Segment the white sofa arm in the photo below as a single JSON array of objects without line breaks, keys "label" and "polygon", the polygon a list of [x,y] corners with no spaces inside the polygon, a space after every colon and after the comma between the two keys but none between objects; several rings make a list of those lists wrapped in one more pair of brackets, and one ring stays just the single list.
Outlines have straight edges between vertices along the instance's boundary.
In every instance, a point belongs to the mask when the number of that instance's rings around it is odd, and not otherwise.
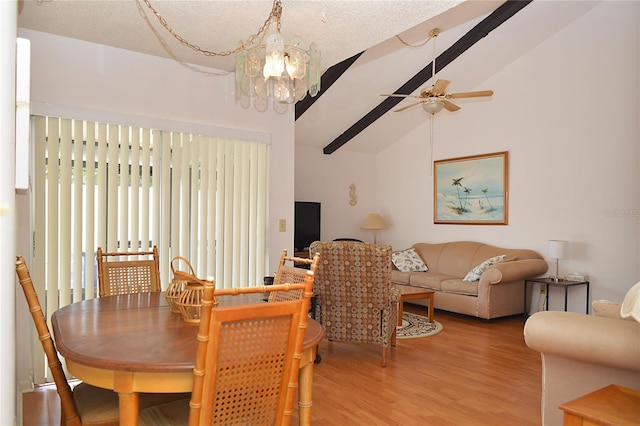
[{"label": "white sofa arm", "polygon": [[524,335],[526,344],[531,348],[545,354],[550,354],[582,362],[633,371],[640,372],[640,323],[632,321],[567,312],[543,311],[530,316],[525,324]]}]

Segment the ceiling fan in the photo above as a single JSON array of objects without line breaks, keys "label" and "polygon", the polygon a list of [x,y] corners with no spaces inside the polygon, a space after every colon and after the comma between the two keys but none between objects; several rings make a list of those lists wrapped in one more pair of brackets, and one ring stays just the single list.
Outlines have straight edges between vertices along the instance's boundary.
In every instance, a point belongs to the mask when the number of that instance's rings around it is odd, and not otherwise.
[{"label": "ceiling fan", "polygon": [[[394,112],[399,112],[421,105],[425,111],[433,115],[443,109],[443,108],[451,112],[457,111],[461,108],[449,100],[452,99],[493,96],[493,90],[475,91],[471,92],[447,93],[446,90],[451,81],[442,79],[438,79],[430,88],[421,90],[419,95],[400,94],[396,93],[392,94],[382,94],[381,96],[393,97],[414,98],[419,100],[409,105],[395,110]],[[411,47],[420,47],[433,38],[432,80],[434,79],[436,66],[436,40],[440,32],[440,28],[434,28],[429,32],[429,36],[423,44],[416,46],[411,46],[397,36],[402,43]]]},{"label": "ceiling fan", "polygon": [[461,108],[449,100],[452,99],[482,97],[493,96],[493,90],[487,90],[467,92],[451,93],[447,93],[446,90],[451,81],[442,79],[438,79],[432,87],[428,88],[423,88],[418,95],[390,94],[384,94],[381,96],[411,98],[415,98],[419,100],[411,104],[395,110],[395,112],[400,112],[422,104],[424,110],[429,113],[434,114],[442,110],[443,108],[451,112],[457,111]]}]

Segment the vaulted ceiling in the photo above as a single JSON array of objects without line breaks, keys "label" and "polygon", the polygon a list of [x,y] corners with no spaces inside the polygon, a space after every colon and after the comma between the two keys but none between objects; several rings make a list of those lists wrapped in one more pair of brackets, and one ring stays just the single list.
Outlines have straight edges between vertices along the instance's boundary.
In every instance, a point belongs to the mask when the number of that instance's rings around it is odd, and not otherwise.
[{"label": "vaulted ceiling", "polygon": [[[346,70],[296,121],[296,144],[324,148],[346,131],[382,101],[381,93],[392,93],[433,60],[433,42],[424,43],[430,30],[437,27],[442,31],[437,40],[437,54],[443,52],[483,18],[500,6],[504,0],[483,0],[343,1],[283,0],[282,31],[284,38],[297,34],[308,42],[315,41],[322,53],[323,72],[355,55],[361,54]],[[93,42],[231,72],[234,66],[234,56],[207,56],[183,45],[163,28],[144,0],[94,0],[88,1],[40,0],[20,2],[18,23],[20,27]],[[218,52],[234,49],[238,42],[256,32],[268,16],[272,5],[272,0],[251,1],[148,0],[175,33],[203,49]],[[348,141],[341,149],[365,152],[378,152],[402,134],[426,119],[424,111],[416,108],[410,112],[401,114],[386,113],[377,123]],[[451,91],[471,91],[487,77],[477,57],[467,54],[464,60],[478,70],[452,82]]]}]

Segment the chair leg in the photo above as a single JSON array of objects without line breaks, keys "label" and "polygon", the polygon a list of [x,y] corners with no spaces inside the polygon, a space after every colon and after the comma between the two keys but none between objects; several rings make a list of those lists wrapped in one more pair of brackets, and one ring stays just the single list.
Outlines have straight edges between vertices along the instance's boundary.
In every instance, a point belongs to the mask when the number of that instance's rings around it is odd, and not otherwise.
[{"label": "chair leg", "polygon": [[382,367],[386,367],[387,353],[387,349],[388,348],[384,347],[382,349]]}]

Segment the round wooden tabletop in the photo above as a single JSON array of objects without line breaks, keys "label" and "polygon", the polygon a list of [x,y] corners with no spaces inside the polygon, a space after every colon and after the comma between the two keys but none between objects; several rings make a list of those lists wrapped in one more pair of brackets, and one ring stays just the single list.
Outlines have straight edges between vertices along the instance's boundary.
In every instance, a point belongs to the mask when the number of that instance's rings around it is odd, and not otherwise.
[{"label": "round wooden tabletop", "polygon": [[[140,372],[191,372],[194,366],[197,343],[196,336],[199,325],[185,323],[180,315],[171,312],[163,293],[141,293],[137,294],[112,296],[87,300],[63,307],[54,313],[51,319],[58,351],[69,361],[86,366],[110,370]],[[258,295],[221,296],[219,307],[238,305],[245,305],[249,310],[252,304],[266,303]],[[303,346],[304,350],[314,347],[323,339],[323,330],[319,323],[309,318]]]}]

